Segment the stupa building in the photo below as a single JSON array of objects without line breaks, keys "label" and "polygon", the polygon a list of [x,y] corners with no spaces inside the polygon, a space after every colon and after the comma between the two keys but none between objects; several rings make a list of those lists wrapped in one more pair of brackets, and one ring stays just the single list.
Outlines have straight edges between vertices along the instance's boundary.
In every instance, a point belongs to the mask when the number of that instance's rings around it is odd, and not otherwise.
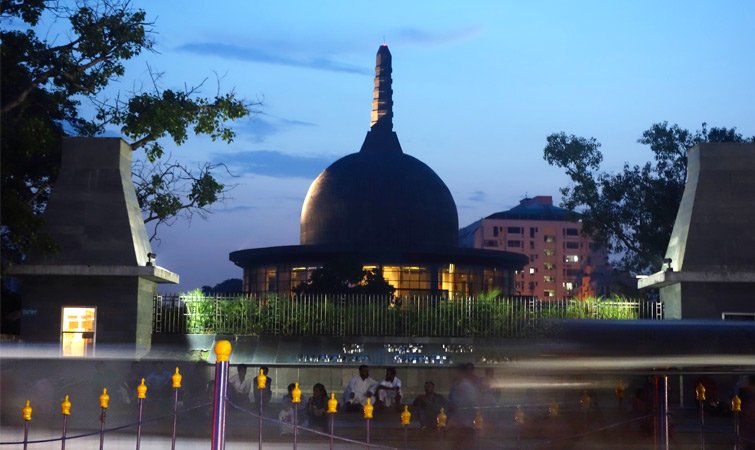
[{"label": "stupa building", "polygon": [[458,247],[458,219],[456,206],[450,191],[440,177],[429,167],[418,159],[403,152],[393,124],[392,72],[391,53],[384,43],[377,52],[374,90],[370,128],[359,151],[339,159],[321,173],[311,185],[304,201],[301,216],[300,245],[242,250],[230,253],[230,260],[243,269],[244,291],[253,294],[290,294],[296,286],[306,281],[313,270],[344,260],[356,261],[365,268],[379,270],[387,281],[396,288],[396,294],[467,295],[497,289],[508,295],[513,294],[514,274],[528,262],[526,256],[508,252],[463,248]]}]

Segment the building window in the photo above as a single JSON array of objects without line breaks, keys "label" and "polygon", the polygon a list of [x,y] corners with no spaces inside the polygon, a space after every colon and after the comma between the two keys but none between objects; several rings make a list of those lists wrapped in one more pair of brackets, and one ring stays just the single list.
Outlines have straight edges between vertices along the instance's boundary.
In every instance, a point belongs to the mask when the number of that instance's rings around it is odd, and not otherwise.
[{"label": "building window", "polygon": [[555,297],[555,291],[553,290],[544,290],[544,296],[547,297]]},{"label": "building window", "polygon": [[536,254],[531,254],[530,257],[530,262],[532,262],[538,259],[538,255]]},{"label": "building window", "polygon": [[555,242],[555,236],[553,235],[544,235],[543,238],[544,238],[544,242],[548,243],[553,242]]},{"label": "building window", "polygon": [[531,240],[529,241],[530,247],[530,249],[533,250],[535,249],[535,242]]},{"label": "building window", "polygon": [[568,249],[579,249],[580,247],[580,243],[578,242],[566,242],[565,244],[565,248]]},{"label": "building window", "polygon": [[564,229],[564,234],[567,236],[578,236],[579,234],[579,230],[576,228],[568,228]]},{"label": "building window", "polygon": [[549,275],[545,275],[544,277],[544,281],[547,282],[552,283],[550,282],[555,282],[555,276]]},{"label": "building window", "polygon": [[565,262],[568,263],[575,263],[579,262],[579,256],[577,255],[566,255],[565,258]]},{"label": "building window", "polygon": [[535,227],[531,227],[529,230],[530,234],[530,238],[534,238],[536,235],[538,231],[538,228]]},{"label": "building window", "polygon": [[498,241],[496,240],[485,240],[483,245],[486,247],[498,247]]},{"label": "building window", "polygon": [[62,352],[63,356],[73,356],[78,357],[93,356],[95,342],[96,320],[96,308],[92,307],[62,307],[61,342]]},{"label": "building window", "polygon": [[522,242],[518,240],[508,240],[507,243],[507,247],[512,248],[521,248],[522,246]]},{"label": "building window", "polygon": [[544,249],[544,252],[545,256],[553,256],[555,253],[553,249]]},{"label": "building window", "polygon": [[499,227],[494,226],[493,229],[493,235],[494,237],[498,237],[499,235]]},{"label": "building window", "polygon": [[579,269],[565,269],[564,272],[565,276],[570,277],[576,277],[580,275],[581,270]]},{"label": "building window", "polygon": [[544,263],[544,269],[547,270],[553,270],[555,269],[555,265],[552,263]]},{"label": "building window", "polygon": [[522,234],[523,232],[523,228],[521,227],[508,227],[507,229],[507,233],[512,234]]},{"label": "building window", "polygon": [[574,282],[564,282],[563,285],[564,288],[568,290],[572,290],[574,286],[573,283]]},{"label": "building window", "polygon": [[532,274],[538,273],[537,272],[537,268],[534,267],[530,267],[529,269],[529,273]]}]

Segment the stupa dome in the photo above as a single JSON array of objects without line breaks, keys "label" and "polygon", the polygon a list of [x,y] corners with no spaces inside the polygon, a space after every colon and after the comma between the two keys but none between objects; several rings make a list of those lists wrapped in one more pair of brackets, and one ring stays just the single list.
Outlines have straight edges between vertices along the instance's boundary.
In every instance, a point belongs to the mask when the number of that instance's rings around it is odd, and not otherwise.
[{"label": "stupa dome", "polygon": [[302,245],[335,245],[359,248],[431,249],[441,247],[456,247],[458,238],[458,217],[455,203],[449,190],[439,176],[423,162],[402,152],[396,133],[392,129],[391,54],[384,44],[378,51],[371,127],[359,152],[348,155],[338,160],[321,173],[309,188],[302,210],[300,240]]}]

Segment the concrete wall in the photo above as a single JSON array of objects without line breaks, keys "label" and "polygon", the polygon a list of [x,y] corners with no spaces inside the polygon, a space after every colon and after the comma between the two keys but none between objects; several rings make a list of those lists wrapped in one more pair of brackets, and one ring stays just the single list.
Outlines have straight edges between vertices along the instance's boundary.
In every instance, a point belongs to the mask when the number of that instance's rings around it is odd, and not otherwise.
[{"label": "concrete wall", "polygon": [[63,306],[97,307],[96,344],[123,344],[141,351],[149,350],[151,341],[152,301],[156,284],[150,281],[134,277],[98,277],[46,276],[27,279],[23,286],[24,310],[21,325],[21,335],[26,342],[59,342],[61,330],[61,314]]},{"label": "concrete wall", "polygon": [[29,264],[74,264],[115,266],[120,265],[143,266],[147,263],[147,253],[152,251],[143,222],[131,177],[132,149],[119,138],[69,138],[64,140],[61,171],[55,184],[45,216],[46,226],[45,231],[50,234],[58,247],[57,253],[31,256]]}]

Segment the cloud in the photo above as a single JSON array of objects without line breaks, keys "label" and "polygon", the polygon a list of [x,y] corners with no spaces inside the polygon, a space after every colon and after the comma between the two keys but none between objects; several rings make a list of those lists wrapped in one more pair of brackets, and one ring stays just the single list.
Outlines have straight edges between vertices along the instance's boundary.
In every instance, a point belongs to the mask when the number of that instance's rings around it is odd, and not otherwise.
[{"label": "cloud", "polygon": [[248,211],[256,209],[255,207],[246,205],[239,205],[237,206],[214,209],[213,212],[216,213],[231,213]]},{"label": "cloud", "polygon": [[259,151],[246,151],[227,154],[218,157],[219,162],[225,163],[234,174],[254,174],[282,178],[300,178],[313,179],[335,160],[334,156],[302,156],[286,154],[278,151],[263,150]]},{"label": "cloud", "polygon": [[475,191],[468,198],[469,201],[478,202],[482,202],[486,200],[487,196],[486,192],[480,191]]},{"label": "cloud", "polygon": [[253,142],[259,143],[264,141],[271,136],[288,130],[295,127],[312,127],[317,125],[313,123],[283,118],[259,112],[249,119],[239,123],[234,127],[237,133],[246,137]]},{"label": "cloud", "polygon": [[416,28],[402,28],[397,30],[395,35],[398,41],[406,45],[429,46],[440,46],[463,41],[470,39],[480,34],[483,29],[481,26],[472,26],[461,29],[439,32],[430,32]]},{"label": "cloud", "polygon": [[344,73],[371,74],[372,70],[362,67],[355,66],[330,59],[322,56],[312,57],[295,57],[287,56],[281,53],[276,53],[253,47],[248,47],[216,42],[193,42],[180,45],[177,50],[203,55],[211,55],[229,59],[270,64],[281,65]]}]

